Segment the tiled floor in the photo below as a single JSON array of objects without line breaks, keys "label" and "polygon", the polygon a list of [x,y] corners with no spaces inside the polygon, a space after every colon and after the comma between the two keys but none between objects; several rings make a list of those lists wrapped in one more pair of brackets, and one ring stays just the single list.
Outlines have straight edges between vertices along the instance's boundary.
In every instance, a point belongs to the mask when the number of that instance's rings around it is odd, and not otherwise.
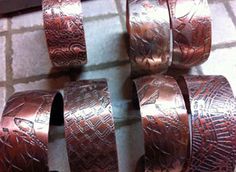
[{"label": "tiled floor", "polygon": [[[119,166],[121,172],[133,172],[137,159],[144,153],[141,131],[140,120],[136,111],[132,110],[131,93],[131,88],[132,84],[129,78],[130,68],[128,61],[125,21],[125,0],[91,0],[83,2],[84,21],[89,63],[83,68],[82,72],[75,70],[71,71],[51,69],[51,65],[48,56],[47,49],[42,22],[42,14],[41,10],[6,18],[0,18],[0,114],[8,97],[16,91],[20,91],[32,89],[45,89],[50,90],[62,88],[65,83],[72,80],[100,78],[107,78],[109,82],[109,88],[112,96],[114,115],[116,122],[116,130],[119,155]],[[210,58],[205,64],[192,68],[189,73],[194,74],[220,74],[226,76],[229,80],[236,95],[236,0],[209,0],[213,21],[213,43],[212,52]],[[50,169],[69,172],[68,162],[61,156],[65,152],[65,143],[63,139],[63,128],[54,128],[52,132],[54,138],[50,144]]]}]

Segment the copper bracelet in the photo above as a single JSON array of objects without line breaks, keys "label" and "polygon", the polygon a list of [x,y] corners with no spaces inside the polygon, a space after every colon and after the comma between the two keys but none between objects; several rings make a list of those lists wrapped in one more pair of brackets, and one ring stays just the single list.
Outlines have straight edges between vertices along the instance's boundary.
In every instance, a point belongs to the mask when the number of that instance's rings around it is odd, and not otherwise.
[{"label": "copper bracelet", "polygon": [[190,140],[188,118],[188,116],[183,97],[176,81],[172,77],[157,75],[148,76],[135,80],[139,101],[143,127],[145,140],[145,171],[155,172],[162,171],[183,171],[186,167],[187,160],[190,156],[189,154]]},{"label": "copper bracelet", "polygon": [[236,120],[236,103],[230,86],[227,80],[222,76],[185,76],[183,81],[180,84],[185,85],[183,89],[185,91],[187,86],[188,93],[184,93],[185,95],[188,94],[190,100],[188,104],[192,114],[192,145],[193,147],[192,152],[192,156],[190,166],[190,172],[194,172],[198,171],[205,172],[233,172],[235,167],[236,136],[235,132]]},{"label": "copper bracelet", "polygon": [[169,6],[171,18],[171,25],[173,33],[173,44],[174,48],[173,51],[173,55],[172,66],[179,68],[189,68],[201,64],[207,60],[209,56],[211,49],[211,38],[212,40],[211,31],[211,25],[210,12],[207,0],[167,0]]},{"label": "copper bracelet", "polygon": [[77,171],[84,172],[91,172],[118,171],[118,162],[116,146],[115,130],[114,123],[112,115],[112,110],[108,88],[107,82],[104,80],[96,80],[92,81],[85,81],[73,82],[68,85],[64,90],[65,102],[65,133],[66,137],[68,154],[71,170],[73,172]]},{"label": "copper bracelet", "polygon": [[171,58],[170,32],[170,28],[169,15],[168,8],[166,0],[127,0],[127,29],[129,36],[130,46],[129,51],[129,55],[131,63],[133,77],[150,74],[157,73],[161,73],[166,72],[171,63],[172,56]]},{"label": "copper bracelet", "polygon": [[86,47],[84,30],[83,25],[82,13],[81,0],[59,0],[61,1],[55,0],[43,0],[43,13],[45,33],[48,46],[49,53],[52,63],[56,67],[76,67],[87,63]]},{"label": "copper bracelet", "polygon": [[[56,117],[63,122],[63,100],[61,94],[55,92],[37,91],[28,91],[14,94],[8,101],[4,110],[1,122],[0,141],[0,150],[1,154],[0,159],[0,170],[5,172],[9,171],[40,172],[45,172],[49,170],[48,163],[48,143],[49,123],[56,121]],[[52,115],[50,121],[50,113]]]}]

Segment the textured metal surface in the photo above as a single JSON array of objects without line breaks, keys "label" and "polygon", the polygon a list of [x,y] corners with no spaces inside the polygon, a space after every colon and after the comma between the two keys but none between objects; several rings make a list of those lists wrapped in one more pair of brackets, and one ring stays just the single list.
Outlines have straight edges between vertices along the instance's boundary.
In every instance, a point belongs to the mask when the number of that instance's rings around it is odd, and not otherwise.
[{"label": "textured metal surface", "polygon": [[44,25],[48,47],[50,57],[52,62],[54,66],[59,67],[75,67],[86,63],[87,61],[86,48],[84,30],[83,26],[82,13],[82,9],[80,0],[69,0],[71,1],[65,0],[43,0],[43,7]]},{"label": "textured metal surface", "polygon": [[186,164],[189,157],[189,141],[190,137],[189,133],[188,116],[183,97],[179,88],[176,82],[172,77],[158,75],[154,75],[145,77],[135,80],[135,82],[139,99],[145,140],[145,171],[150,172],[165,172],[169,171],[174,172],[179,172],[185,169]]},{"label": "textured metal surface", "polygon": [[210,53],[211,47],[211,25],[210,12],[207,0],[167,0],[169,5],[171,17],[171,21],[173,30],[173,44],[174,48],[173,53],[173,57],[172,66],[179,68],[189,68],[193,66],[198,65],[204,62],[208,59]]},{"label": "textured metal surface", "polygon": [[130,57],[132,69],[132,74],[134,77],[137,76],[156,73],[161,73],[166,72],[168,68],[171,63],[171,57],[170,32],[170,28],[168,7],[166,1],[167,0],[127,0],[127,28],[130,39],[129,57]]},{"label": "textured metal surface", "polygon": [[95,81],[82,81],[71,83],[66,87],[64,92],[65,98],[65,131],[67,144],[67,148],[68,152],[71,171],[90,172],[118,171],[118,164],[116,146],[115,130],[113,121],[111,104],[108,89],[107,82],[104,80],[97,80]]},{"label": "textured metal surface", "polygon": [[27,92],[17,93],[11,97],[7,103],[4,111],[1,123],[0,140],[0,171],[8,172],[16,172],[20,171],[29,172],[43,172],[48,171],[48,137],[50,116],[52,103],[56,94],[56,93],[47,92],[43,91],[31,91]]},{"label": "textured metal surface", "polygon": [[235,148],[236,144],[235,140],[236,136],[235,131],[236,111],[235,100],[232,91],[228,82],[224,77],[220,76],[186,76],[185,79],[189,92],[191,110],[192,114],[192,124],[193,128],[192,133],[193,141],[192,145],[193,145],[192,155],[191,166],[189,171],[196,172],[233,172],[235,167]]}]

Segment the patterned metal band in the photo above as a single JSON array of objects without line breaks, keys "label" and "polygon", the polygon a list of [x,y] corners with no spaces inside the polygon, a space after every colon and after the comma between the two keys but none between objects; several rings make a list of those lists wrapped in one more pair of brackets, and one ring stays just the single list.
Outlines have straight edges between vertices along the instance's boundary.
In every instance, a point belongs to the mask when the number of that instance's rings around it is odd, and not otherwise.
[{"label": "patterned metal band", "polygon": [[72,172],[78,172],[76,171],[85,172],[118,172],[118,161],[116,147],[115,129],[112,115],[112,111],[108,89],[107,82],[104,80],[96,80],[94,81],[82,81],[71,83],[66,87],[64,91],[65,101],[65,130],[70,166]]},{"label": "patterned metal band", "polygon": [[48,45],[49,54],[52,62],[55,67],[75,67],[87,63],[86,47],[84,30],[83,26],[81,0],[43,0],[43,7],[44,25],[46,37]]},{"label": "patterned metal band", "polygon": [[21,172],[19,171],[28,172],[44,172],[48,171],[48,137],[50,117],[52,106],[55,100],[60,98],[56,96],[60,96],[61,106],[62,111],[63,109],[63,103],[61,95],[53,92],[39,91],[31,91],[25,92],[17,93],[10,98],[6,105],[3,115],[1,123],[0,140],[0,171],[7,172]]},{"label": "patterned metal band", "polygon": [[170,30],[169,15],[168,8],[166,0],[127,0],[127,28],[130,39],[130,46],[129,53],[131,64],[133,77],[150,74],[157,73],[161,73],[166,72],[171,63],[171,50],[172,48],[170,44]]},{"label": "patterned metal band", "polygon": [[145,171],[150,172],[161,172],[174,171],[178,172],[183,171],[186,167],[187,160],[190,156],[189,154],[190,140],[188,118],[187,109],[186,111],[184,100],[182,96],[181,92],[176,82],[172,77],[158,75],[154,75],[145,77],[135,80],[135,82],[139,99],[141,113],[144,133],[145,141]]},{"label": "patterned metal band", "polygon": [[232,90],[228,82],[224,77],[220,76],[184,76],[188,88],[190,100],[190,104],[192,115],[192,124],[193,128],[192,133],[192,143],[193,147],[192,154],[190,172],[233,172],[235,167],[236,136],[235,132],[236,120],[236,105]]},{"label": "patterned metal band", "polygon": [[172,66],[179,68],[189,68],[193,66],[198,65],[204,62],[208,59],[210,53],[211,47],[211,25],[210,12],[207,0],[167,0],[169,7],[171,16],[171,20],[173,33],[173,44],[174,48]]}]

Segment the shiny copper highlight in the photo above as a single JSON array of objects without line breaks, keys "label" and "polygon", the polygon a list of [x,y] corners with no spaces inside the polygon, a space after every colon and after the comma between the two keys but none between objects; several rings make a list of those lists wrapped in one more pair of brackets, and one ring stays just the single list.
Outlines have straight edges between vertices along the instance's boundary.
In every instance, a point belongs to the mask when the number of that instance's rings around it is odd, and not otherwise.
[{"label": "shiny copper highlight", "polygon": [[127,0],[127,29],[129,36],[130,45],[129,50],[129,55],[131,63],[132,71],[132,76],[135,77],[143,75],[166,72],[171,63],[171,59],[170,30],[169,15],[168,8],[166,0]]},{"label": "shiny copper highlight", "polygon": [[91,172],[118,171],[118,163],[116,145],[115,130],[110,99],[107,82],[104,80],[95,80],[93,81],[82,81],[70,83],[65,89],[64,93],[65,99],[65,132],[70,165],[72,172],[78,171],[83,172]]},{"label": "shiny copper highlight", "polygon": [[45,33],[48,46],[49,53],[52,63],[56,67],[76,67],[87,63],[86,47],[84,30],[83,25],[82,13],[81,0],[59,0],[61,1],[55,0],[43,0],[43,13]]},{"label": "shiny copper highlight", "polygon": [[188,116],[183,97],[179,88],[176,81],[172,77],[159,75],[151,75],[153,76],[148,76],[135,80],[139,101],[142,120],[144,134],[145,140],[145,172],[161,172],[170,171],[177,172],[184,171],[187,160],[189,158],[190,138],[189,131]]},{"label": "shiny copper highlight", "polygon": [[212,38],[211,27],[211,23],[210,12],[207,0],[167,0],[170,11],[172,28],[173,32],[173,47],[174,45],[172,66],[178,68],[189,68],[201,64],[207,60],[209,56],[211,49],[211,42]]},{"label": "shiny copper highlight", "polygon": [[202,171],[207,172],[209,171],[214,172],[233,172],[235,167],[236,136],[235,132],[236,116],[236,103],[230,86],[227,80],[222,76],[186,76],[184,77],[187,87],[190,100],[190,105],[192,116],[192,145],[193,145],[191,162],[190,167],[190,172]]},{"label": "shiny copper highlight", "polygon": [[53,102],[57,100],[54,99],[60,99],[62,106],[56,108],[62,109],[61,114],[63,114],[63,104],[62,97],[59,93],[42,91],[28,91],[14,94],[8,101],[4,110],[1,122],[0,139],[0,171],[6,172],[8,171],[41,172],[45,172],[49,170],[48,165],[48,134],[49,130],[50,114],[52,109]]}]

